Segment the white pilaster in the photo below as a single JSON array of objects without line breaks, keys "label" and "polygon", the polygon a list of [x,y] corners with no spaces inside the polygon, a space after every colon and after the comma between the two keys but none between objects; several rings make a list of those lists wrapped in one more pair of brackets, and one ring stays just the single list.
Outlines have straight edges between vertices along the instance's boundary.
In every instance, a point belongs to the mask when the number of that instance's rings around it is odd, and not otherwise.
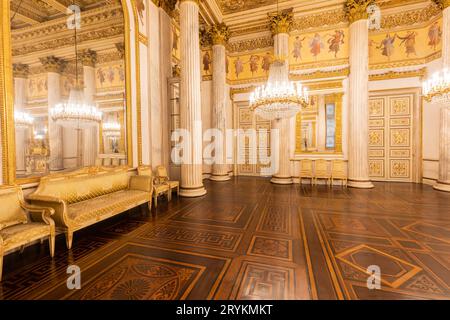
[{"label": "white pilaster", "polygon": [[[440,130],[439,153],[439,172],[437,184],[433,187],[437,190],[450,192],[450,105],[448,103],[441,105],[440,118]],[[450,68],[450,6],[443,9],[443,17],[442,28],[443,32],[442,37],[442,58],[443,68]]]},{"label": "white pilaster", "polygon": [[349,60],[350,64],[349,87],[349,134],[348,173],[349,178],[348,185],[355,188],[372,188],[373,185],[369,177],[368,148],[368,19],[360,19],[351,23],[350,28],[350,55]]},{"label": "white pilaster", "polygon": [[180,4],[180,27],[181,33],[180,37],[181,61],[181,79],[180,104],[181,128],[185,129],[189,133],[191,142],[190,150],[184,150],[188,163],[181,164],[181,182],[180,195],[184,197],[198,197],[206,194],[206,190],[203,185],[202,176],[202,149],[201,96],[200,87],[201,83],[200,64],[199,23],[199,7],[197,1],[187,0],[182,0]]},{"label": "white pilaster", "polygon": [[[50,162],[49,166],[51,171],[58,171],[63,169],[63,164],[62,127],[54,122],[50,115],[49,111],[48,128],[49,141],[50,153]],[[60,73],[52,71],[47,72],[48,86],[48,106],[49,110],[59,103],[61,102]]]},{"label": "white pilaster", "polygon": [[[83,139],[82,137],[83,144],[82,142],[83,153],[82,151],[83,159],[83,166],[93,166],[95,162],[98,152],[98,139],[99,141],[98,125],[94,126],[96,127],[87,128],[82,131]],[[95,105],[95,99],[94,99],[96,91],[95,74],[95,67],[92,65],[84,65],[83,68],[84,92],[84,98],[87,104]]]},{"label": "white pilaster", "polygon": [[[16,127],[15,133],[16,151],[16,172],[19,174],[24,174],[26,171],[26,158],[25,160],[26,152],[26,143],[28,138],[30,134],[30,129],[21,127]],[[26,104],[27,100],[26,91],[26,87],[27,79],[24,77],[14,77],[14,94],[15,92],[14,100],[14,111],[17,112],[17,111],[24,112],[24,108]]]}]

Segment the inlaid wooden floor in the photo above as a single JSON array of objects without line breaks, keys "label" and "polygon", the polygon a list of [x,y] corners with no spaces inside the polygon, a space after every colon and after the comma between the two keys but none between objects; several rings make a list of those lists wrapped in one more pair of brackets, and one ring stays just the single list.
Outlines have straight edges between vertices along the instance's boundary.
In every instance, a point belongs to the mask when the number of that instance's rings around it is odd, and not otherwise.
[{"label": "inlaid wooden floor", "polygon": [[[0,298],[7,299],[450,299],[450,195],[435,191],[429,186],[393,183],[377,183],[374,190],[364,190],[302,186],[278,186],[270,184],[267,179],[241,177],[225,183],[206,182],[208,195],[197,199],[175,199],[169,204],[161,200],[155,217],[142,215],[140,210],[129,212],[75,234],[74,247],[70,252],[66,250],[63,236],[58,237],[55,259],[48,258],[47,243],[28,247],[22,254],[16,253],[4,257],[4,280],[0,285]],[[66,285],[68,264],[81,267],[82,290],[69,291]],[[369,275],[365,272],[370,265],[379,266],[381,271],[381,290],[369,290],[366,285]]]}]

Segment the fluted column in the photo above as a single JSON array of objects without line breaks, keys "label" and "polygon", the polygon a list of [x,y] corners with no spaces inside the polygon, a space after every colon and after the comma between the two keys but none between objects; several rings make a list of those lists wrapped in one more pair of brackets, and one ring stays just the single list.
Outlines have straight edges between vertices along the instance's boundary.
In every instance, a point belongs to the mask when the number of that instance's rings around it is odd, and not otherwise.
[{"label": "fluted column", "polygon": [[372,188],[373,185],[369,177],[368,146],[368,15],[366,9],[370,1],[348,1],[347,6],[350,23],[350,54],[349,61],[350,65],[349,86],[349,129],[348,176],[348,186],[356,188]]},{"label": "fluted column", "polygon": [[181,165],[181,178],[180,195],[186,197],[197,197],[206,194],[206,190],[203,185],[202,174],[202,134],[201,111],[201,93],[200,89],[201,81],[199,31],[199,6],[198,1],[190,0],[180,0],[180,32],[181,72],[180,95],[180,116],[181,128],[187,130],[190,136],[190,143],[189,150],[183,150],[186,162]]},{"label": "fluted column", "polygon": [[212,95],[213,107],[212,122],[214,128],[221,131],[223,139],[219,150],[216,149],[216,161],[213,165],[210,180],[217,181],[226,181],[230,179],[226,162],[226,144],[225,140],[227,119],[226,100],[226,53],[225,46],[229,36],[229,31],[226,25],[222,23],[223,24],[214,25],[211,30],[211,35],[213,47],[212,48],[213,71],[212,76]]},{"label": "fluted column", "polygon": [[[440,115],[440,130],[439,153],[439,172],[437,184],[433,187],[437,190],[450,192],[450,107],[449,103],[446,103],[441,106]],[[450,0],[439,0],[441,1],[436,1],[441,7],[443,11],[442,33],[442,58],[443,68],[447,68],[450,69]]]},{"label": "fluted column", "polygon": [[[278,172],[272,177],[271,182],[275,184],[292,184],[293,181],[291,173],[290,146],[291,119],[281,119],[279,120],[274,120],[272,124],[273,129],[279,129],[279,161]],[[289,32],[292,22],[292,15],[289,13],[282,13],[270,18],[270,24],[274,39],[274,48],[275,58],[285,60],[285,63],[288,64],[289,50]]]},{"label": "fluted column", "polygon": [[[29,66],[24,64],[13,64],[14,86],[14,112],[24,112],[24,109],[27,102],[26,88],[27,80],[29,72]],[[24,174],[26,171],[26,143],[31,134],[31,128],[21,127],[16,126],[15,130],[16,154],[16,172],[19,174]]]},{"label": "fluted column", "polygon": [[[95,74],[95,66],[97,55],[95,51],[89,50],[85,50],[80,54],[80,58],[83,66],[84,94],[84,98],[86,102],[92,105],[96,104],[94,99],[96,91]],[[98,152],[98,143],[99,137],[98,130],[98,125],[94,126],[96,127],[86,128],[82,131],[83,151],[83,166],[90,166],[94,165]]]},{"label": "fluted column", "polygon": [[54,122],[50,115],[50,110],[56,105],[61,102],[61,73],[66,65],[64,61],[53,56],[40,59],[47,73],[48,97],[47,96],[48,104],[48,133],[49,137],[50,159],[49,167],[51,171],[58,171],[63,169],[63,162],[62,127]]}]

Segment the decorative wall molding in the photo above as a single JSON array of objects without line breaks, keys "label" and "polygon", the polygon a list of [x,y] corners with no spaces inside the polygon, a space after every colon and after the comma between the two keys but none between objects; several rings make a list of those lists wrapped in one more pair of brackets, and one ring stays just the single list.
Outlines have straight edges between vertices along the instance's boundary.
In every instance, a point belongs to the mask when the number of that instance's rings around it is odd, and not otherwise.
[{"label": "decorative wall molding", "polygon": [[418,77],[422,79],[427,77],[427,70],[425,67],[420,69],[415,70],[399,71],[390,71],[383,73],[373,74],[369,75],[369,81],[391,80],[392,79]]},{"label": "decorative wall molding", "polygon": [[231,42],[228,43],[227,50],[231,53],[240,52],[251,51],[259,49],[272,48],[274,44],[273,37],[271,36],[263,36],[265,37],[261,37],[257,38]]}]

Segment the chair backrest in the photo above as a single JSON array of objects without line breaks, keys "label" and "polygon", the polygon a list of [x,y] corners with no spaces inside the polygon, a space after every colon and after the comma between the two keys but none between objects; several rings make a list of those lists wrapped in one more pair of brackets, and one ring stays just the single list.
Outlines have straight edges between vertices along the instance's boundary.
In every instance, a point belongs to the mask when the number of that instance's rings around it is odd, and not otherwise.
[{"label": "chair backrest", "polygon": [[323,159],[320,159],[315,162],[315,175],[318,177],[329,177],[330,175],[328,168],[328,161],[327,161]]},{"label": "chair backrest", "polygon": [[157,176],[160,178],[168,178],[168,173],[166,168],[162,165],[157,167]]},{"label": "chair backrest", "polygon": [[139,166],[137,170],[139,176],[148,176],[152,177],[153,175],[153,173],[151,165],[141,165],[143,166]]},{"label": "chair backrest", "polygon": [[40,195],[52,196],[65,201],[69,204],[75,203],[101,196],[107,194],[126,189],[128,188],[129,178],[126,167],[122,167],[114,170],[108,170],[100,169],[96,172],[84,173],[51,178],[49,179],[41,179],[41,182],[35,194]]},{"label": "chair backrest", "polygon": [[20,224],[26,223],[28,221],[26,212],[25,212],[20,204],[24,202],[22,190],[19,186],[0,186],[0,201],[1,205],[0,216],[0,230],[7,227],[15,225]]},{"label": "chair backrest", "polygon": [[312,160],[306,159],[302,160],[301,159],[300,166],[300,171],[303,173],[311,173],[312,175]]},{"label": "chair backrest", "polygon": [[120,159],[118,158],[112,158],[112,166],[116,167],[120,165]]},{"label": "chair backrest", "polygon": [[332,163],[332,175],[335,176],[345,176],[346,174],[346,168],[345,161],[341,160],[333,160]]}]

